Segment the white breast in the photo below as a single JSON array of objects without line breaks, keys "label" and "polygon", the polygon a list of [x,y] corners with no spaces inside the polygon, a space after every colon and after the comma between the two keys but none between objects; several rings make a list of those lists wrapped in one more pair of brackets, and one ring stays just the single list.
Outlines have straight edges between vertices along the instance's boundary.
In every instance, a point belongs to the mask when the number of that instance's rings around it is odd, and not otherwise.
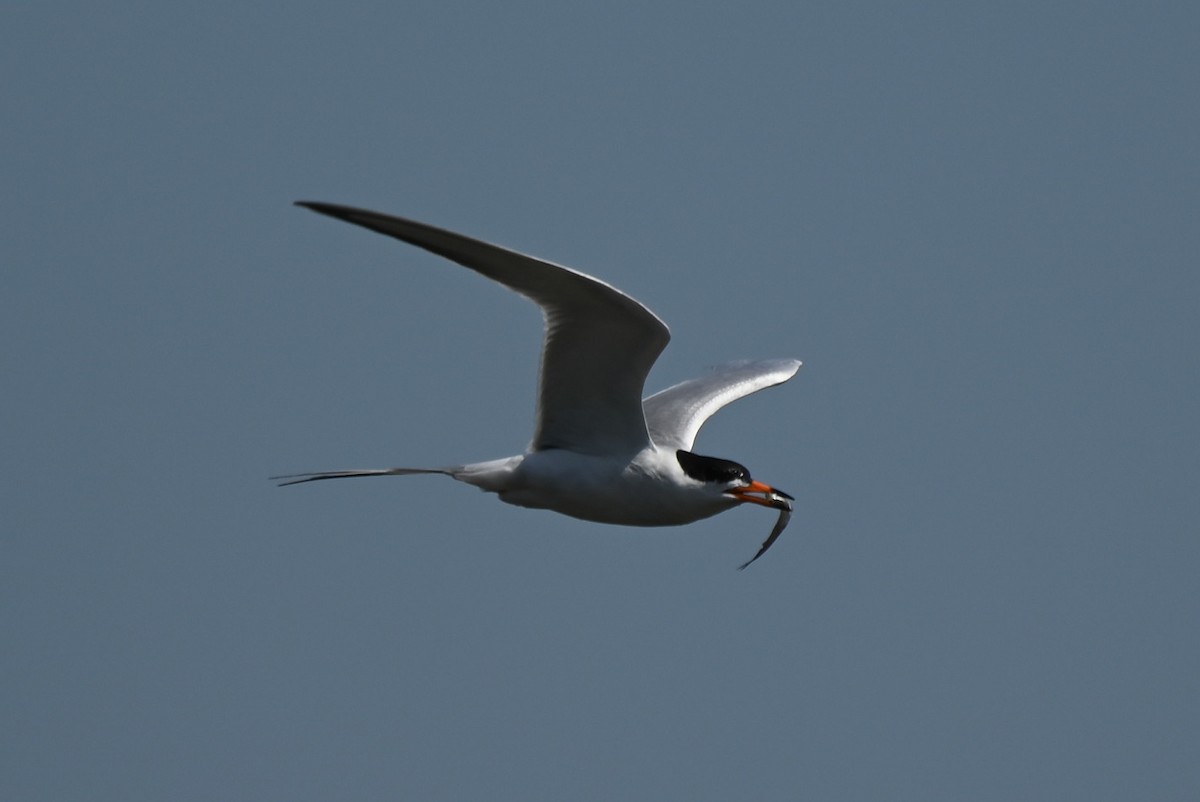
[{"label": "white breast", "polygon": [[650,449],[640,452],[625,460],[553,449],[527,454],[512,475],[507,487],[498,493],[502,501],[519,506],[548,509],[577,518],[605,523],[644,526],[679,525],[712,516],[738,503],[683,475],[672,453]]}]

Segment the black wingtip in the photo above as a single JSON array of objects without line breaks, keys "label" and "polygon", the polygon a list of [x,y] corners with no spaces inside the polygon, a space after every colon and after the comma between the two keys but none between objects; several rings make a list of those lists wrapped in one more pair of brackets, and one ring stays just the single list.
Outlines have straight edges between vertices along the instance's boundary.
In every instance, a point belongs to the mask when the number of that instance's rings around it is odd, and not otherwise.
[{"label": "black wingtip", "polygon": [[308,209],[315,212],[336,217],[342,217],[350,208],[328,203],[312,201],[298,200],[293,203],[296,206]]},{"label": "black wingtip", "polygon": [[364,227],[391,236],[397,236],[382,225],[384,221],[388,220],[388,216],[361,208],[330,203],[310,201],[294,201],[295,205],[332,218]]}]

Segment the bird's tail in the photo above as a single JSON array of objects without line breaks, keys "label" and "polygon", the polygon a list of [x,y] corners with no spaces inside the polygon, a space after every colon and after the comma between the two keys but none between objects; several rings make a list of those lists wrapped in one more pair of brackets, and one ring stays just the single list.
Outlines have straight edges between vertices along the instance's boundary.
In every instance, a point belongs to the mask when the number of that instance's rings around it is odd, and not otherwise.
[{"label": "bird's tail", "polygon": [[308,482],[328,479],[373,476],[383,476],[425,474],[442,474],[454,477],[458,468],[404,468],[396,467],[394,468],[347,470],[338,471],[272,476],[270,480],[280,480],[278,486],[285,486]]},{"label": "bird's tail", "polygon": [[279,481],[279,486],[283,486],[328,479],[374,476],[385,476],[423,474],[441,474],[489,492],[500,492],[509,489],[514,471],[524,459],[522,455],[490,461],[432,468],[410,468],[400,467],[376,469],[362,469],[274,476],[268,478]]}]

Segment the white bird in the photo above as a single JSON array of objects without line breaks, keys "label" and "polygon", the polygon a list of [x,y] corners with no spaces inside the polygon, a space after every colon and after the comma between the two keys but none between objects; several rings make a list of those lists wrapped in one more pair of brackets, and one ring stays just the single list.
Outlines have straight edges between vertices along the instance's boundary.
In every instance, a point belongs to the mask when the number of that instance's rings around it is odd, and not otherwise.
[{"label": "white bird", "polygon": [[446,467],[363,469],[275,476],[281,486],[335,478],[440,473],[498,495],[501,501],[525,507],[549,509],[576,518],[605,523],[644,526],[680,525],[706,518],[745,502],[780,510],[776,525],[748,566],[771,546],[789,521],[793,497],[753,479],[747,469],[736,462],[692,453],[693,441],[704,422],[720,408],[753,392],[788,381],[802,365],[797,359],[778,359],[729,363],[702,377],[686,381],[642,399],[644,379],[671,336],[665,324],[642,304],[607,284],[581,272],[425,224],[362,209],[315,202],[297,202],[299,206],[388,235],[463,265],[536,302],[543,311],[545,324],[534,434],[526,453],[501,459]]}]

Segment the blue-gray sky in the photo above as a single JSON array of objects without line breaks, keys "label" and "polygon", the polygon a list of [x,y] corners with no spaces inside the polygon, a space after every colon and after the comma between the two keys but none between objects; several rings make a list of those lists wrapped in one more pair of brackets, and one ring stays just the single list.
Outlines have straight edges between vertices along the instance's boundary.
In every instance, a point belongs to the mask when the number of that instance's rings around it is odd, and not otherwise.
[{"label": "blue-gray sky", "polygon": [[[4,126],[0,301],[3,371],[0,798],[27,800],[1196,799],[1200,794],[1198,319],[1200,15],[1190,3],[642,3],[37,3],[9,9],[0,33]],[[453,264],[289,205],[300,198],[364,205],[462,231],[589,271],[646,302],[675,332],[648,391],[738,357],[798,356],[806,365],[791,383],[725,409],[702,431],[697,450],[738,460],[799,499],[791,528],[765,558],[738,573],[773,523],[770,512],[743,508],[684,529],[611,528],[518,508],[436,476],[274,488],[274,472],[480,460],[521,451],[530,433],[540,320],[533,306]]]}]

